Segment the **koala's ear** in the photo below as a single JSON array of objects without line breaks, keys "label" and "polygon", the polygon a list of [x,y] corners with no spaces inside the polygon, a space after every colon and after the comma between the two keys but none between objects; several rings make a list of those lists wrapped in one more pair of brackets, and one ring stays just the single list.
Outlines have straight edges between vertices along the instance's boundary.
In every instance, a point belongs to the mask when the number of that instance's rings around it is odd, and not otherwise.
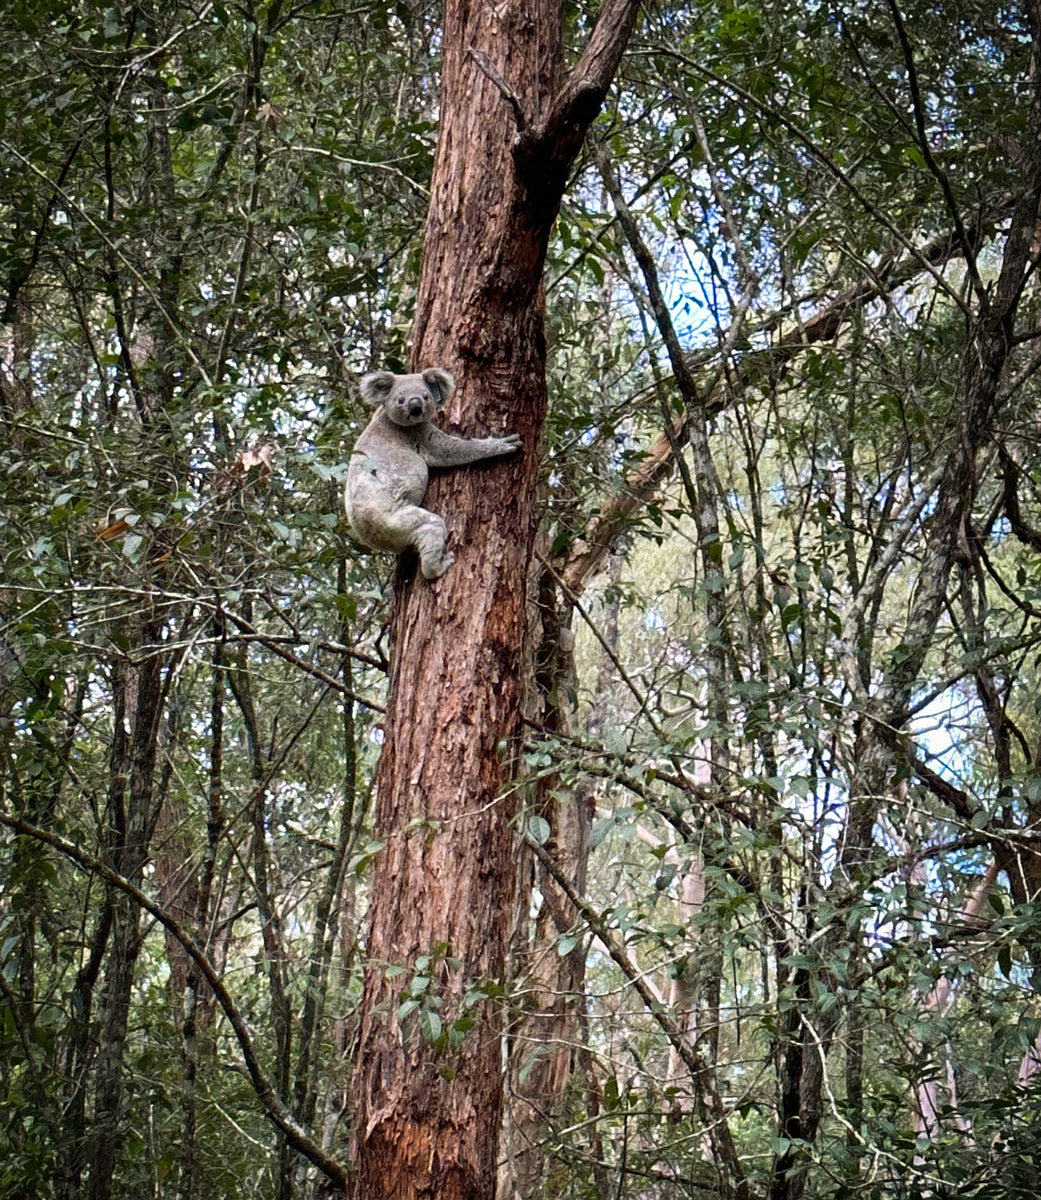
[{"label": "koala's ear", "polygon": [[386,371],[380,371],[364,375],[359,384],[359,390],[362,397],[369,404],[375,406],[382,404],[393,387],[395,379],[394,373]]},{"label": "koala's ear", "polygon": [[454,380],[451,374],[441,368],[428,368],[422,372],[422,377],[427,385],[437,398],[438,408],[442,407],[451,397],[455,390]]}]

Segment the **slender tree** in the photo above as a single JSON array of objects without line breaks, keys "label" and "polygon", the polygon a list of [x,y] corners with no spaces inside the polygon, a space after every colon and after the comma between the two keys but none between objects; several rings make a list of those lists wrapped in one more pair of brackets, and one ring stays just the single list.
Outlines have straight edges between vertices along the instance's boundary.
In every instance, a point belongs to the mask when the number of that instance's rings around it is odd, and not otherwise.
[{"label": "slender tree", "polygon": [[437,585],[401,583],[394,606],[392,674],[384,750],[378,777],[378,834],[385,844],[375,868],[360,1047],[354,1086],[354,1195],[359,1198],[436,1196],[445,1200],[493,1196],[502,1093],[500,997],[516,887],[515,801],[507,785],[516,772],[525,653],[526,580],[534,533],[538,442],[547,403],[541,279],[548,237],[574,159],[607,91],[635,20],[637,0],[606,0],[579,63],[566,72],[559,0],[511,0],[495,7],[451,0],[445,11],[440,138],[435,163],[412,353],[415,367],[441,363],[453,371],[460,387],[447,419],[458,429],[522,433],[526,451],[518,461],[456,474],[434,485],[431,505],[447,516],[458,560]]}]

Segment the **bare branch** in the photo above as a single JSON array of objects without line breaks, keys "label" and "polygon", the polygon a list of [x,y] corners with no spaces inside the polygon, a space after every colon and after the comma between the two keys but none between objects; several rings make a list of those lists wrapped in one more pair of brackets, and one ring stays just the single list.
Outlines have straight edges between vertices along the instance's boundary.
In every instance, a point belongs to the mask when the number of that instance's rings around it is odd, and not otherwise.
[{"label": "bare branch", "polygon": [[501,74],[492,64],[485,53],[470,45],[467,49],[467,54],[474,62],[479,69],[494,85],[509,105],[513,113],[518,133],[522,133],[528,126],[528,121],[522,105],[514,90]]},{"label": "bare branch", "polygon": [[961,245],[973,289],[981,306],[987,303],[987,292],[977,270],[975,248],[964,224],[948,178],[937,162],[932,152],[925,124],[924,110],[913,51],[899,6],[894,0],[888,1],[905,62],[918,143],[927,166],[939,184]]},{"label": "bare branch", "polygon": [[[807,348],[834,338],[853,315],[871,303],[909,282],[925,270],[936,270],[963,253],[963,244],[955,233],[947,233],[902,256],[887,254],[877,267],[808,318],[782,334],[770,349],[741,356],[735,367],[739,387],[763,378],[774,380],[783,378],[790,364]],[[674,463],[673,445],[686,440],[686,416],[656,438],[641,463],[617,492],[610,496],[590,522],[584,536],[569,548],[565,560],[557,566],[568,586],[574,593],[581,593],[635,513],[656,494],[672,474]],[[990,223],[1011,204],[1007,197],[987,217],[970,227],[968,234],[971,244],[978,244]],[[725,402],[720,372],[715,385],[703,399],[710,414],[719,410]],[[758,333],[769,333],[781,326],[785,315],[777,313],[756,327]],[[717,358],[715,351],[691,356],[693,370],[701,367]]]},{"label": "bare branch", "polygon": [[1041,551],[1041,532],[1028,524],[1023,517],[1019,503],[1018,486],[1022,472],[1019,466],[1004,447],[999,447],[999,457],[1002,469],[1003,485],[1003,499],[1004,509],[1013,533],[1019,540],[1033,549]]},{"label": "bare branch", "polygon": [[636,19],[640,0],[604,0],[595,28],[578,63],[563,85],[544,120],[521,131],[515,147],[515,157],[522,175],[532,187],[537,177],[539,190],[562,190],[562,179],[577,154],[590,124],[599,112],[618,67]]},{"label": "bare branch", "polygon": [[346,1188],[346,1170],[312,1140],[280,1098],[262,1070],[248,1030],[218,971],[194,937],[166,910],[147,897],[138,887],[97,859],[63,838],[12,816],[0,812],[0,824],[20,834],[46,844],[121,891],[163,926],[181,945],[199,969],[229,1021],[241,1050],[245,1067],[257,1096],[271,1120],[283,1133],[290,1144],[313,1163],[340,1189]]}]

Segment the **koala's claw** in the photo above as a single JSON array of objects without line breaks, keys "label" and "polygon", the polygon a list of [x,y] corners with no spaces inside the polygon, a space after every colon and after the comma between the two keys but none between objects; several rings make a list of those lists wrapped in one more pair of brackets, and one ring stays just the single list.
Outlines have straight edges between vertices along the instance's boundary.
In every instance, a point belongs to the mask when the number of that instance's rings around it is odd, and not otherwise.
[{"label": "koala's claw", "polygon": [[501,439],[506,444],[507,452],[512,453],[522,449],[523,445],[523,438],[517,434],[509,434]]},{"label": "koala's claw", "polygon": [[443,576],[456,559],[453,553],[445,551],[437,562],[429,566],[421,562],[421,572],[427,581],[433,581]]}]

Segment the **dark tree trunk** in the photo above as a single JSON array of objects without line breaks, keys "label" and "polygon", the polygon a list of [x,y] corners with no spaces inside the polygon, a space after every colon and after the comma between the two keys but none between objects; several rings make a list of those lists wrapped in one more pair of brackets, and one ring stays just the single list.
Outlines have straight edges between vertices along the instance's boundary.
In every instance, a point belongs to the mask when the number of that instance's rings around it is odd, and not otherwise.
[{"label": "dark tree trunk", "polygon": [[[115,674],[114,737],[110,769],[111,866],[128,881],[139,885],[147,857],[160,715],[162,710],[163,692],[157,622],[148,615],[140,620],[138,663],[119,663]],[[122,1137],[122,1109],[124,1086],[124,1057],[135,968],[140,949],[140,913],[137,904],[124,894],[114,892],[109,899],[112,915],[110,950],[105,967],[91,1142],[89,1200],[107,1200],[112,1193],[113,1178]]]},{"label": "dark tree trunk", "polygon": [[[526,449],[518,459],[454,472],[433,483],[426,503],[446,517],[457,562],[440,582],[400,584],[393,613],[393,658],[385,744],[378,777],[377,826],[384,848],[375,866],[359,1054],[354,1081],[354,1196],[367,1200],[437,1196],[439,1200],[489,1200],[494,1194],[503,1084],[500,1004],[517,878],[513,795],[506,786],[515,773],[521,732],[527,574],[534,534],[538,441],[547,404],[541,278],[548,235],[575,155],[612,78],[635,17],[636,0],[607,0],[583,58],[571,74],[564,72],[560,0],[509,0],[496,6],[448,0],[445,15],[440,140],[435,164],[413,350],[414,366],[444,365],[455,374],[459,390],[444,423],[461,432],[521,433]],[[397,1019],[403,999],[411,1011]]]}]

